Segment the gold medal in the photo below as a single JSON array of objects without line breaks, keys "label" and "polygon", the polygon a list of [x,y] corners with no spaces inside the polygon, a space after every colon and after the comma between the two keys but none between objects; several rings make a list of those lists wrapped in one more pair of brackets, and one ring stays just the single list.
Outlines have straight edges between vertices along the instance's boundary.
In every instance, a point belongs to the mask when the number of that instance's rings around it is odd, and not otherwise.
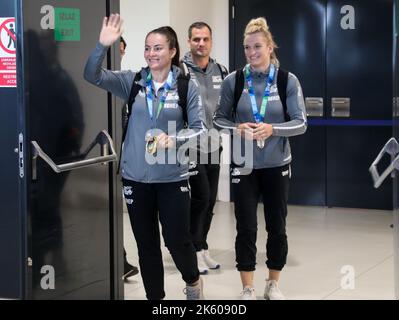
[{"label": "gold medal", "polygon": [[150,154],[154,155],[156,153],[157,149],[157,139],[156,137],[152,137],[148,139],[147,138],[146,147],[146,151]]}]

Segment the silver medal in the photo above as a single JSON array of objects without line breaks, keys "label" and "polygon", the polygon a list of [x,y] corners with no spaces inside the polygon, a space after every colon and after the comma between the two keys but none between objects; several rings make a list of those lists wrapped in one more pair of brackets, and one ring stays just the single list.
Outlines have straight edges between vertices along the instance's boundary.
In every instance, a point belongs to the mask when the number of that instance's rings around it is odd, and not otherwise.
[{"label": "silver medal", "polygon": [[263,147],[264,149],[265,144],[265,140],[257,140],[257,146],[262,149]]}]

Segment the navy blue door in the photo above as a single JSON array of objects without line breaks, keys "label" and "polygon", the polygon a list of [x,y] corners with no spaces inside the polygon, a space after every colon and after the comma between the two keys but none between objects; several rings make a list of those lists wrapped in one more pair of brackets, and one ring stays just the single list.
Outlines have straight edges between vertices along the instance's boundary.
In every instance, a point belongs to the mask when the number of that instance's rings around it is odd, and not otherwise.
[{"label": "navy blue door", "polygon": [[[326,110],[328,122],[327,129],[327,205],[331,206],[388,209],[392,209],[392,186],[391,181],[387,181],[379,189],[375,190],[368,172],[368,168],[378,151],[392,135],[392,0],[386,0],[355,0],[349,1],[336,0],[327,2],[327,77]],[[339,108],[343,98],[350,99],[349,114],[344,114]],[[333,98],[341,99],[338,103],[334,103]],[[337,108],[333,110],[335,104]]]},{"label": "navy blue door", "polygon": [[[399,110],[399,43],[398,39],[399,31],[399,2],[394,0],[395,16],[394,24],[393,47],[394,56],[393,71],[393,91],[394,103],[393,110],[394,118],[393,135],[399,142],[399,128],[398,124]],[[395,274],[394,277],[395,285],[394,283],[396,299],[399,299],[399,177],[396,173],[393,182],[393,220],[394,252],[394,270]]]},{"label": "navy blue door", "polygon": [[[87,57],[98,40],[99,24],[107,13],[107,1],[103,0],[76,1],[64,0],[49,1],[45,0],[23,1],[22,14],[24,33],[24,58],[25,102],[29,141],[36,141],[47,155],[57,164],[76,162],[101,130],[108,129],[108,98],[106,92],[98,90],[83,79],[83,72]],[[42,159],[37,159],[36,178],[30,177],[28,186],[29,220],[30,233],[28,239],[30,246],[29,256],[31,259],[32,299],[111,299],[111,292],[110,197],[109,165],[95,165],[75,170],[58,173],[54,172]],[[46,281],[45,275],[52,275],[54,272],[54,288],[49,287],[50,280]],[[99,150],[94,149],[87,157],[99,156]],[[48,23],[55,17],[54,25]],[[72,19],[74,24],[67,26]]]},{"label": "navy blue door", "polygon": [[[2,150],[0,160],[0,173],[1,181],[0,204],[0,297],[15,298],[22,298],[24,294],[23,292],[24,280],[24,254],[25,250],[23,233],[25,228],[21,228],[24,217],[20,208],[20,204],[21,192],[19,187],[20,179],[18,164],[18,139],[19,134],[18,127],[17,87],[7,85],[3,82],[5,73],[0,73],[0,143]],[[2,1],[0,5],[0,16],[1,22],[5,22],[4,18],[16,18],[16,10],[15,1]],[[6,52],[2,47],[8,48],[9,43],[4,27],[0,32],[7,41],[0,49],[0,69],[4,71],[5,60],[12,55]],[[11,27],[10,23],[6,23],[7,27]]]},{"label": "navy blue door", "polygon": [[[234,8],[234,18],[230,21],[231,56],[231,70],[246,64],[242,46],[242,36],[245,26],[251,18],[262,16],[266,18],[278,46],[277,53],[281,66],[297,75],[302,85],[308,112],[308,130],[305,135],[290,138],[292,150],[292,176],[290,190],[290,204],[296,204],[388,209],[392,207],[391,183],[387,183],[381,190],[374,190],[369,174],[368,168],[375,154],[391,135],[392,115],[391,91],[392,83],[391,71],[392,0],[350,1],[303,0],[295,1],[265,1],[255,0],[247,1],[235,0],[229,2]],[[377,36],[371,36],[372,32],[376,32]]]}]

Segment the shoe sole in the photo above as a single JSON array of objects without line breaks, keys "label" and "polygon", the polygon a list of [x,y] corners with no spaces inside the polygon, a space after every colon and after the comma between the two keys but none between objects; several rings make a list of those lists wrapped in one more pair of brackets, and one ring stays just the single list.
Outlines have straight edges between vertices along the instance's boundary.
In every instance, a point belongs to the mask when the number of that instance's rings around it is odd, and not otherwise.
[{"label": "shoe sole", "polygon": [[[266,300],[270,300],[271,301],[270,297],[266,295],[264,295],[264,299]],[[279,300],[287,300],[285,298],[283,299],[275,299],[276,301]]]},{"label": "shoe sole", "polygon": [[222,266],[218,265],[215,267],[209,267],[209,269],[214,270],[218,269]]},{"label": "shoe sole", "polygon": [[130,271],[126,273],[123,275],[123,279],[126,279],[138,274],[140,272],[137,270],[130,270]]}]

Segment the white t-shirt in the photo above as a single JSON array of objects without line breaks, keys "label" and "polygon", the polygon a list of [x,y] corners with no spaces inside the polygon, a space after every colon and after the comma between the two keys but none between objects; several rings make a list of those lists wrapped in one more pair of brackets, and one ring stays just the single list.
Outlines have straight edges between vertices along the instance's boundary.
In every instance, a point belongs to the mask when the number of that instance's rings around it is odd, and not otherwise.
[{"label": "white t-shirt", "polygon": [[158,94],[158,91],[160,87],[162,87],[165,82],[159,82],[153,81],[153,83],[155,90],[156,94]]}]

